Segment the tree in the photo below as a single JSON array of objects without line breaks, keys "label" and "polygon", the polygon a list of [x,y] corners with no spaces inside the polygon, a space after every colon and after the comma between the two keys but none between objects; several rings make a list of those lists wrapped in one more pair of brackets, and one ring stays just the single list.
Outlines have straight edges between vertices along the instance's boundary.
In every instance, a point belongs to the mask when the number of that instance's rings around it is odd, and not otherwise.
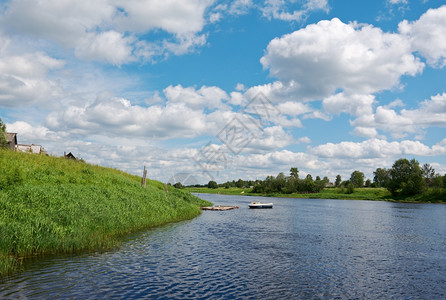
[{"label": "tree", "polygon": [[390,179],[390,175],[389,170],[388,170],[384,168],[377,168],[375,172],[373,172],[374,176],[374,183],[379,187],[387,187],[389,183]]},{"label": "tree", "polygon": [[413,195],[421,193],[426,189],[426,183],[423,177],[423,173],[422,169],[419,165],[419,162],[414,159],[410,160],[404,159],[400,159],[395,162],[390,170],[390,179],[387,188],[393,195]]},{"label": "tree", "polygon": [[245,186],[246,184],[246,182],[241,179],[240,179],[236,182],[235,186],[236,184],[236,187],[241,188]]},{"label": "tree", "polygon": [[324,176],[324,178],[322,180],[324,184],[324,187],[327,186],[330,182],[327,176]]},{"label": "tree", "polygon": [[173,186],[178,189],[180,189],[184,188],[183,184],[180,182],[178,182],[173,185]]},{"label": "tree", "polygon": [[300,185],[300,187],[304,193],[311,193],[315,192],[316,187],[311,175],[309,173]]},{"label": "tree", "polygon": [[209,188],[215,189],[218,188],[218,184],[214,181],[210,180],[212,181],[209,181],[207,187],[208,185],[208,189]]},{"label": "tree", "polygon": [[316,180],[314,182],[314,190],[312,191],[317,192],[318,192],[322,191],[325,187],[325,181],[320,179],[320,176],[316,176]]},{"label": "tree", "polygon": [[1,117],[0,120],[0,148],[7,148],[8,146],[8,142],[6,134],[6,125],[3,123]]},{"label": "tree", "polygon": [[280,172],[277,176],[274,181],[273,188],[274,191],[278,192],[282,192],[282,190],[286,185],[286,177],[283,172]]},{"label": "tree", "polygon": [[341,185],[342,181],[341,175],[338,174],[336,177],[335,182],[335,186],[338,187]]},{"label": "tree", "polygon": [[439,174],[435,175],[432,179],[431,183],[431,187],[436,188],[434,189],[439,189],[443,187],[444,183],[443,182],[443,177],[440,175]]},{"label": "tree", "polygon": [[433,167],[430,165],[431,164],[425,163],[422,168],[422,173],[427,185],[430,187],[431,185],[432,179],[433,179],[435,175],[435,171]]},{"label": "tree", "polygon": [[298,174],[299,172],[298,168],[294,167],[293,166],[290,170],[290,176],[294,178],[294,179],[298,179],[299,178]]},{"label": "tree", "polygon": [[351,174],[350,181],[354,186],[359,188],[363,186],[364,184],[364,173],[356,170]]}]

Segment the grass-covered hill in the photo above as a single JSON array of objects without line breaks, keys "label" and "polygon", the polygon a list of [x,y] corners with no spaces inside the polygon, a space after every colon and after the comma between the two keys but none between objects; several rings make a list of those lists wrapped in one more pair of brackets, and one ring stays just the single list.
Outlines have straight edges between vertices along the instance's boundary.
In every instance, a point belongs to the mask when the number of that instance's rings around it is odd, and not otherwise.
[{"label": "grass-covered hill", "polygon": [[170,187],[167,194],[162,183],[155,181],[147,180],[147,188],[141,188],[141,178],[114,169],[106,168],[68,159],[0,150],[0,276],[4,275],[16,268],[20,260],[31,256],[54,253],[76,253],[81,251],[102,249],[116,246],[123,235],[143,229],[163,224],[192,218],[200,214],[200,206],[211,205],[189,193]]}]

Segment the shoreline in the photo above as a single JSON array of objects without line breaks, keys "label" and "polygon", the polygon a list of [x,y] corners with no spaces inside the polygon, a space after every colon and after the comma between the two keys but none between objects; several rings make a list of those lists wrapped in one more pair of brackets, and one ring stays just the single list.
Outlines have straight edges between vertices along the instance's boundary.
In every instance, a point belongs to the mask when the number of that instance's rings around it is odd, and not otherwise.
[{"label": "shoreline", "polygon": [[[268,194],[251,193],[251,189],[245,188],[231,188],[227,189],[223,188],[211,189],[203,187],[204,188],[186,188],[184,189],[192,193],[215,194],[229,195],[248,196],[270,197],[304,199],[321,199],[344,200],[357,200],[380,201],[384,201],[398,203],[415,203],[438,204],[446,204],[446,200],[431,197],[435,196],[435,192],[429,191],[422,194],[408,197],[393,197],[385,188],[357,188],[354,193],[350,194],[341,193],[335,188],[326,188],[321,192],[317,193],[295,194],[280,194],[276,193]],[[424,197],[428,197],[428,200],[424,201],[420,200]]]}]

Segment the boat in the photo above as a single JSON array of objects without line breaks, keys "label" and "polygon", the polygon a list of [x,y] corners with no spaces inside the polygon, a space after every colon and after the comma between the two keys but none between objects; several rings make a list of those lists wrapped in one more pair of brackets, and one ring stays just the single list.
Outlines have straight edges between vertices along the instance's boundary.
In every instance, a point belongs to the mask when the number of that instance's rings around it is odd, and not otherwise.
[{"label": "boat", "polygon": [[255,201],[253,201],[248,205],[250,209],[251,208],[254,209],[261,208],[273,208],[273,203],[263,203]]}]

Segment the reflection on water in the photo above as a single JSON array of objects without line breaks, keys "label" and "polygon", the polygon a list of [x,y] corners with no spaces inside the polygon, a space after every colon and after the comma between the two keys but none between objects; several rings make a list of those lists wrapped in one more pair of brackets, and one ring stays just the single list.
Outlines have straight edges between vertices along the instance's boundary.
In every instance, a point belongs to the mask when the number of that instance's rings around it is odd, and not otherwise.
[{"label": "reflection on water", "polygon": [[268,199],[275,203],[273,210],[249,210],[247,205],[253,198],[216,195],[199,195],[203,198],[222,205],[239,205],[241,209],[223,212],[207,211],[194,220],[169,225],[130,237],[119,250],[71,257],[58,257],[34,260],[27,265],[25,271],[0,282],[0,298],[142,298],[205,299],[213,298],[235,299],[309,299],[357,298],[364,299],[393,298],[402,299],[444,299],[446,282],[446,205],[397,204],[384,202],[294,199]]}]

